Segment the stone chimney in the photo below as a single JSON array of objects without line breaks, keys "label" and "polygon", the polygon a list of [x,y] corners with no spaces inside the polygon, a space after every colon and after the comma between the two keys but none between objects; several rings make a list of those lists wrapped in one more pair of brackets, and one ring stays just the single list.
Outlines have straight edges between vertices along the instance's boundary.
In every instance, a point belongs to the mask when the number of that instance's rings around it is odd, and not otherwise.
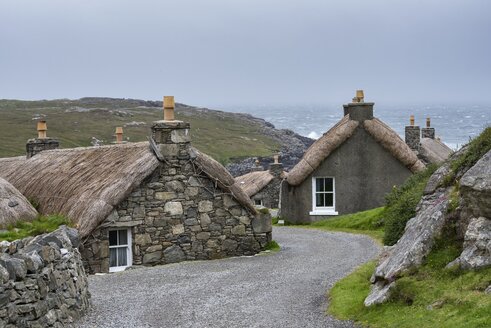
[{"label": "stone chimney", "polygon": [[426,122],[426,128],[423,128],[422,131],[422,138],[428,138],[435,139],[435,129],[433,128],[431,128],[431,121],[430,117],[427,117]]},{"label": "stone chimney", "polygon": [[362,122],[365,120],[373,119],[373,108],[374,104],[373,102],[365,103],[364,100],[364,94],[363,90],[357,90],[356,95],[353,99],[351,103],[343,105],[344,111],[344,115],[349,115],[349,119]]},{"label": "stone chimney", "polygon": [[279,157],[278,155],[274,155],[274,162],[270,164],[269,168],[269,172],[276,178],[276,177],[280,177],[283,171],[283,166],[280,162],[279,164]]},{"label": "stone chimney", "polygon": [[405,141],[408,146],[413,150],[419,152],[420,148],[420,127],[415,125],[414,115],[410,115],[410,125],[405,127]]},{"label": "stone chimney", "polygon": [[26,146],[26,158],[30,158],[42,151],[46,150],[57,149],[59,146],[59,141],[55,139],[47,137],[47,125],[46,121],[42,120],[37,122],[38,137],[33,139],[28,139]]},{"label": "stone chimney", "polygon": [[121,127],[116,127],[115,133],[116,139],[116,143],[118,144],[123,143],[123,128]]},{"label": "stone chimney", "polygon": [[175,120],[174,113],[175,105],[173,96],[164,96],[163,103],[164,120],[153,122],[151,129],[153,141],[156,143],[159,149],[161,156],[167,160],[178,160],[190,158],[190,145],[191,141],[190,132],[190,124],[186,122]]},{"label": "stone chimney", "polygon": [[255,165],[251,168],[251,172],[262,171],[264,171],[263,165],[262,167],[260,164],[259,158],[258,160],[256,157],[254,164]]}]

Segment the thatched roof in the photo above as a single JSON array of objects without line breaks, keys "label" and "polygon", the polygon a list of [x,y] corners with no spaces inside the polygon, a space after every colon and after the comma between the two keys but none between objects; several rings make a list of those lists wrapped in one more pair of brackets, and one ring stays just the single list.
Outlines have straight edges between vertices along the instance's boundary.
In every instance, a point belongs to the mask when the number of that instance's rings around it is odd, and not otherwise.
[{"label": "thatched roof", "polygon": [[[91,233],[113,210],[122,201],[147,177],[157,168],[160,162],[150,148],[148,142],[142,142],[107,146],[52,150],[44,151],[27,160],[2,160],[0,167],[0,176],[7,180],[26,196],[37,200],[40,204],[39,211],[44,214],[60,213],[70,218],[77,226],[82,237]],[[241,204],[255,211],[247,195],[236,185],[234,180],[225,168],[219,163],[196,150],[195,163],[224,190],[233,194]]]},{"label": "thatched roof", "polygon": [[444,162],[453,152],[451,148],[450,148],[442,142],[438,140],[430,138],[421,138],[421,156],[429,163],[435,163],[439,164]]},{"label": "thatched roof", "polygon": [[363,122],[363,126],[367,132],[393,156],[401,162],[405,166],[414,173],[421,171],[425,169],[424,163],[419,160],[417,156],[398,134],[382,121],[374,117],[372,120],[366,120]]},{"label": "thatched roof", "polygon": [[0,228],[4,228],[19,221],[30,221],[36,218],[38,213],[25,197],[12,185],[4,179],[0,178]]},{"label": "thatched roof", "polygon": [[304,181],[328,156],[349,138],[350,138],[358,127],[363,128],[384,148],[404,165],[413,172],[417,172],[425,168],[424,164],[418,159],[416,155],[399,136],[399,135],[384,123],[376,118],[366,120],[361,124],[355,120],[350,120],[349,115],[346,115],[333,127],[311,145],[300,161],[289,173],[287,177],[287,182],[291,185],[298,185]]},{"label": "thatched roof", "polygon": [[275,177],[268,171],[255,171],[235,178],[235,180],[248,196],[251,197],[257,193],[270,183]]},{"label": "thatched roof", "polygon": [[36,200],[39,204],[39,211],[44,214],[52,214],[57,213],[66,215],[77,225],[81,235],[86,236],[103,221],[120,202],[151,173],[155,170],[159,162],[150,150],[147,143],[137,143],[108,146],[65,149],[44,151],[24,161],[12,161],[12,165],[3,162],[0,168],[0,175],[14,185],[26,196]]},{"label": "thatched roof", "polygon": [[352,135],[355,131],[359,124],[358,121],[350,120],[348,114],[334,126],[310,146],[298,164],[288,173],[287,182],[291,185],[298,185],[314,171],[322,162],[326,158]]}]

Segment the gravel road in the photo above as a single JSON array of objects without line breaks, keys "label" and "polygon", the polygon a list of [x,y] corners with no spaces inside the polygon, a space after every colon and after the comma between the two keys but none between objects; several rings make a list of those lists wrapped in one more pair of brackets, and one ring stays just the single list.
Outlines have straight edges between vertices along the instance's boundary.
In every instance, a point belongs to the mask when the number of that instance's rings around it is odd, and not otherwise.
[{"label": "gravel road", "polygon": [[338,280],[350,272],[356,267],[377,255],[379,248],[372,240],[364,236],[285,227],[274,227],[273,238],[281,245],[281,251],[273,254],[208,261],[196,261],[153,267],[138,268],[119,273],[93,276],[89,278],[93,307],[88,315],[76,323],[75,327],[274,327],[353,327],[352,322],[340,321],[325,315],[327,304],[326,292]]}]

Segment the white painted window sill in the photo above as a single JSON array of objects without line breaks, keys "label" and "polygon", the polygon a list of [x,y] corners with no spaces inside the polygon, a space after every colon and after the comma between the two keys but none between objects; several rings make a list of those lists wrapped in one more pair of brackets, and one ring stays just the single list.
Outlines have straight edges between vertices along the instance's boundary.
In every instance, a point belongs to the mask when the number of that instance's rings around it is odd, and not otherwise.
[{"label": "white painted window sill", "polygon": [[317,210],[309,212],[309,215],[315,216],[328,215],[333,216],[338,215],[338,212],[333,210]]}]

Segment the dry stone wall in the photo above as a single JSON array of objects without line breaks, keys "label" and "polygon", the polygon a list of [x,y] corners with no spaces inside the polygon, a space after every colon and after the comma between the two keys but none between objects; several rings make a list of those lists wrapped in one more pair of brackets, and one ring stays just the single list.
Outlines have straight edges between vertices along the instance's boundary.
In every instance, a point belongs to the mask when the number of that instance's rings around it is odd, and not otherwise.
[{"label": "dry stone wall", "polygon": [[51,233],[12,242],[0,242],[0,327],[63,327],[80,317],[89,307],[90,294],[88,290],[87,278],[83,266],[80,253],[77,248],[79,243],[77,230],[63,226]]},{"label": "dry stone wall", "polygon": [[279,208],[279,198],[281,179],[275,178],[265,187],[257,193],[251,198],[253,202],[257,199],[262,201],[262,206],[267,208],[274,209]]},{"label": "dry stone wall", "polygon": [[188,158],[165,162],[125,200],[117,208],[84,243],[82,254],[90,273],[109,272],[109,248],[108,231],[112,229],[125,228],[130,229],[132,236],[133,265],[149,265],[173,263],[188,260],[214,259],[223,257],[255,254],[262,250],[271,237],[271,229],[270,220],[255,216],[234,200],[230,194],[225,193],[203,172]]}]

